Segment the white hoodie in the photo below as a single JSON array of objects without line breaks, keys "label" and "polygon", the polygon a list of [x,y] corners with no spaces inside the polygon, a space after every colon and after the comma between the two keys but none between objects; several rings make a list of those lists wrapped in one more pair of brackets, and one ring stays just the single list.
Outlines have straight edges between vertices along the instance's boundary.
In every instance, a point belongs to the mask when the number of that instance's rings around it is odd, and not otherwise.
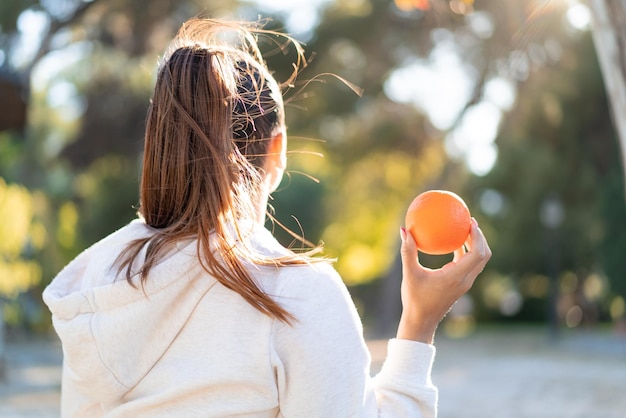
[{"label": "white hoodie", "polygon": [[[260,313],[236,293],[224,287],[198,265],[194,240],[182,243],[152,269],[144,290],[132,288],[112,267],[116,258],[131,240],[150,235],[150,228],[138,219],[84,251],[63,270],[45,290],[43,296],[53,315],[53,324],[63,344],[62,417],[285,417],[289,418],[408,417],[436,417],[437,389],[431,384],[430,373],[435,351],[433,346],[416,342],[394,339],[389,341],[387,358],[381,371],[374,379],[369,375],[370,357],[363,339],[361,322],[346,288],[333,268],[326,263],[278,268],[256,268],[251,272],[261,287],[298,319],[290,326]],[[257,226],[249,239],[254,247],[268,255],[280,255],[286,252],[265,228]]]}]

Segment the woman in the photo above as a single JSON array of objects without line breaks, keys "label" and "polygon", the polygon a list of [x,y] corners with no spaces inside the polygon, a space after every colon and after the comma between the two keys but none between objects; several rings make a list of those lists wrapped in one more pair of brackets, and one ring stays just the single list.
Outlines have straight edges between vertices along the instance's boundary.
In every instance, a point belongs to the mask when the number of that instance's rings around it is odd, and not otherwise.
[{"label": "woman", "polygon": [[363,339],[361,323],[346,288],[328,261],[284,249],[264,227],[268,196],[278,186],[286,164],[286,134],[282,96],[257,47],[256,36],[264,31],[253,24],[195,19],[184,24],[161,64],[147,118],[140,200],[139,218],[83,252],[55,278],[43,293],[63,345],[62,416],[67,417],[377,417],[436,417],[437,392],[429,376],[436,348],[432,345],[436,326],[455,301],[468,290],[490,257],[490,249],[474,220],[465,250],[458,249],[454,261],[439,270],[425,270],[418,262],[415,240],[401,228],[403,270],[402,293],[403,310],[396,338],[389,341],[387,360],[375,379],[369,376],[370,357]]}]

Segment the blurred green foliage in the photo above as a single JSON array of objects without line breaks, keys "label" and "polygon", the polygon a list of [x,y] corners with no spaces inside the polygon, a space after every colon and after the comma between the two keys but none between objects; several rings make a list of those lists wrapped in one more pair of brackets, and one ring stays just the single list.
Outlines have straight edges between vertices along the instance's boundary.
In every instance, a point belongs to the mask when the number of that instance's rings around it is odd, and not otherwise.
[{"label": "blurred green foliage", "polygon": [[[323,4],[317,25],[300,33],[310,56],[309,64],[286,94],[290,142],[288,174],[271,201],[277,220],[314,242],[324,241],[327,254],[338,259],[337,268],[353,290],[360,310],[368,318],[385,317],[382,312],[399,304],[396,290],[384,290],[398,278],[398,233],[407,205],[417,193],[430,188],[449,188],[464,197],[491,243],[494,257],[470,295],[448,318],[446,328],[452,335],[462,335],[478,320],[544,321],[552,283],[557,283],[556,308],[563,323],[570,326],[623,317],[626,286],[622,276],[626,268],[621,250],[626,244],[626,214],[623,175],[603,85],[588,32],[573,29],[564,23],[565,4],[490,0],[467,2],[467,15],[452,11],[447,0],[432,1],[431,10],[400,10],[392,0],[335,0]],[[194,15],[255,17],[268,14],[255,3],[199,0],[95,1],[63,0],[27,1],[7,0],[0,7],[0,73],[18,74],[29,86],[28,127],[22,132],[0,132],[0,297],[4,297],[6,320],[17,326],[44,327],[48,320],[39,298],[42,287],[77,253],[135,217],[145,112],[150,95],[157,58],[182,21]],[[437,129],[421,106],[394,100],[384,87],[395,71],[416,62],[427,66],[441,45],[454,48],[472,84],[465,111],[486,101],[486,82],[498,78],[510,81],[516,99],[503,117],[496,142],[499,156],[493,169],[481,177],[468,171],[462,156],[450,153],[449,136],[462,121],[463,111],[449,128]],[[279,81],[287,79],[293,57],[288,53],[267,57]],[[542,222],[542,207],[560,205],[562,220],[552,227]],[[34,21],[43,22],[40,43],[26,43],[25,29]],[[289,15],[278,13],[269,25],[282,30],[289,22]],[[285,245],[300,245],[278,227],[269,225]],[[347,79],[363,90],[359,97],[339,78]],[[441,261],[423,256],[423,262],[435,265]],[[407,80],[407,89],[417,80]]]}]

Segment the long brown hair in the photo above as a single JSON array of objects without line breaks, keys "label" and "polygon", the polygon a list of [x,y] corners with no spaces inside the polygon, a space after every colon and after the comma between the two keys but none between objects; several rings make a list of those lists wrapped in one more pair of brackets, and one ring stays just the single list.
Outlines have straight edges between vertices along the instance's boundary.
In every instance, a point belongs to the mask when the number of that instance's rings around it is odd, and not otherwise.
[{"label": "long brown hair", "polygon": [[[226,287],[238,293],[249,303],[263,313],[288,323],[293,319],[292,315],[258,287],[245,264],[282,266],[304,264],[320,259],[311,257],[319,248],[300,254],[291,252],[278,258],[259,255],[242,237],[240,222],[253,221],[258,211],[260,188],[264,173],[261,168],[267,154],[269,139],[284,129],[284,110],[280,88],[266,67],[257,43],[258,35],[281,36],[295,46],[298,59],[294,66],[294,78],[304,54],[299,43],[288,36],[265,30],[257,23],[201,19],[192,19],[182,26],[165,55],[159,69],[153,96],[148,110],[140,194],[139,214],[155,232],[149,238],[134,240],[118,258],[118,267],[132,286],[134,277],[138,275],[144,284],[152,267],[158,263],[161,256],[177,242],[184,239],[196,239],[198,259],[202,267]],[[134,265],[145,246],[145,259],[138,269]]]}]

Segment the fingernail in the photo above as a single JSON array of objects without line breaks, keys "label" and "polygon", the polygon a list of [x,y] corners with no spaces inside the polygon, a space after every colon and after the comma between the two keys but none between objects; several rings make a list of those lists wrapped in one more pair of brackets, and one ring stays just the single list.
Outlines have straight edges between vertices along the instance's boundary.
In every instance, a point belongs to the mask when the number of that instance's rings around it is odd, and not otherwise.
[{"label": "fingernail", "polygon": [[403,227],[400,228],[400,233],[402,241],[404,242],[406,239],[406,229]]}]

